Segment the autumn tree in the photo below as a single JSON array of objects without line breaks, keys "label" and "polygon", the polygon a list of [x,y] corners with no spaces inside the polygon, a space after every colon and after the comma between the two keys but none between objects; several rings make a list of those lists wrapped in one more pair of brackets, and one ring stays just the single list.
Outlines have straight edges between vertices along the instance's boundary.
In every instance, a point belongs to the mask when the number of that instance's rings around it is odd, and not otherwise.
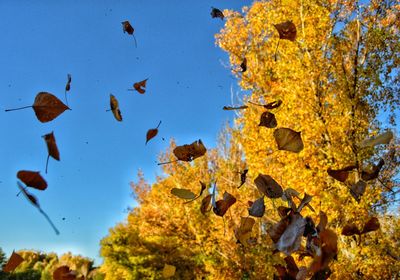
[{"label": "autumn tree", "polygon": [[[224,130],[217,148],[208,150],[206,155],[191,162],[175,162],[163,166],[164,174],[150,187],[141,176],[139,182],[132,185],[139,206],[130,213],[126,222],[117,225],[102,242],[102,255],[105,260],[102,271],[106,273],[106,279],[160,279],[166,265],[176,266],[176,279],[190,279],[206,277],[210,279],[273,279],[278,264],[285,266],[284,255],[274,252],[275,246],[268,232],[280,219],[277,208],[288,204],[281,198],[264,198],[257,188],[255,181],[260,174],[267,174],[286,190],[297,191],[301,197],[306,193],[312,196],[311,207],[303,210],[302,214],[317,222],[320,210],[327,214],[329,227],[338,238],[338,254],[332,262],[329,272],[332,279],[388,279],[399,276],[399,217],[396,213],[398,186],[398,142],[388,128],[395,124],[399,87],[399,5],[394,1],[308,1],[257,1],[242,11],[224,11],[226,23],[224,29],[216,36],[217,44],[229,54],[230,63],[242,89],[249,92],[238,100],[244,104],[235,121],[235,126]],[[216,200],[221,199],[226,191],[237,199],[221,219],[210,211],[204,215],[199,211],[203,198],[212,192],[214,185]],[[256,220],[245,243],[238,235],[241,222],[248,217],[248,201],[253,202],[261,198],[265,204],[265,214]],[[277,135],[281,128],[295,132],[302,141],[300,145],[291,151],[282,147]],[[209,187],[199,199],[188,203],[170,193],[172,188],[184,188],[198,194],[201,185],[200,180]],[[380,228],[373,232],[348,236],[342,235],[348,225],[361,228],[369,221],[379,221]],[[312,260],[294,255],[296,263],[309,267]],[[175,160],[172,143],[171,150],[162,156],[162,161]],[[245,169],[249,170],[241,187],[241,175]]]}]

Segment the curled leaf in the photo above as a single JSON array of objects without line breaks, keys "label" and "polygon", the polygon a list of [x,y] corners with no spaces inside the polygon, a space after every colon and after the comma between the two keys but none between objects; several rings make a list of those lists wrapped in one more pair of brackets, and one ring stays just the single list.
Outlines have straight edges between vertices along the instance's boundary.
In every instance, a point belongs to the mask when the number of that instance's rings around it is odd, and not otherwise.
[{"label": "curled leaf", "polygon": [[156,128],[150,129],[147,131],[146,138],[146,145],[148,141],[155,137],[158,133],[158,129],[161,123],[161,121],[160,121]]},{"label": "curled leaf", "polygon": [[297,132],[289,128],[279,128],[275,130],[273,134],[279,150],[284,150],[293,152],[297,153],[303,150],[304,146],[301,137],[301,132]]},{"label": "curled leaf", "polygon": [[249,107],[245,105],[244,105],[237,107],[225,106],[224,105],[223,110],[239,110],[246,109]]},{"label": "curled leaf", "polygon": [[255,221],[253,218],[247,217],[241,217],[240,226],[239,228],[235,230],[235,236],[240,243],[245,246],[249,246],[248,241],[251,236],[252,229],[255,223]]},{"label": "curled leaf", "polygon": [[117,121],[122,121],[122,116],[119,108],[119,104],[117,99],[116,99],[114,95],[110,94],[110,108],[114,116]]},{"label": "curled leaf", "polygon": [[136,39],[134,35],[134,29],[130,23],[129,21],[124,21],[122,22],[123,30],[124,34],[125,32],[134,37],[135,45],[137,48],[137,44]]},{"label": "curled leaf", "polygon": [[263,112],[260,118],[260,121],[259,126],[263,126],[269,128],[275,128],[277,125],[277,121],[274,114],[267,111],[265,112]]},{"label": "curled leaf", "polygon": [[391,140],[393,137],[393,132],[389,130],[375,137],[365,140],[361,143],[361,146],[362,148],[367,147],[373,147],[380,144],[388,144]]},{"label": "curled leaf", "polygon": [[189,200],[192,199],[193,199],[197,196],[194,193],[187,189],[176,188],[172,188],[174,189],[171,189],[171,194],[172,194],[180,198]]},{"label": "curled leaf", "polygon": [[240,65],[241,70],[242,74],[244,72],[246,72],[247,68],[247,60],[245,56],[241,64]]},{"label": "curled leaf", "polygon": [[214,18],[220,18],[222,20],[224,19],[224,15],[222,11],[216,8],[212,7],[211,13],[211,17]]},{"label": "curled leaf", "polygon": [[303,235],[306,223],[306,221],[299,213],[295,213],[290,216],[290,222],[276,244],[276,249],[288,255],[298,250],[300,246],[301,242],[301,238]]},{"label": "curled leaf", "polygon": [[243,172],[240,173],[241,184],[240,184],[238,188],[240,188],[246,181],[248,170],[249,169],[244,169]]},{"label": "curled leaf", "polygon": [[21,180],[26,186],[34,188],[40,190],[45,190],[47,187],[47,183],[44,179],[40,174],[39,172],[22,170],[17,172],[17,178]]},{"label": "curled leaf", "polygon": [[69,90],[70,91],[71,86],[70,86],[72,79],[71,75],[69,73],[67,76],[67,82],[65,87],[65,98],[67,105],[68,103],[67,98],[67,94],[66,94]]},{"label": "curled leaf", "polygon": [[206,152],[207,151],[201,140],[199,139],[200,140],[196,141],[189,145],[177,146],[173,151],[174,155],[179,159],[177,160],[187,161],[189,162],[199,157],[203,156]]},{"label": "curled leaf", "polygon": [[279,216],[282,218],[286,217],[288,214],[292,209],[292,208],[281,206],[280,205],[277,209]]},{"label": "curled leaf", "polygon": [[139,82],[134,83],[133,87],[134,87],[135,90],[141,94],[144,94],[145,92],[146,85],[148,78]]},{"label": "curled leaf", "polygon": [[361,234],[365,234],[370,232],[378,230],[380,228],[380,224],[378,219],[375,217],[371,217],[364,226],[362,232],[361,230]]},{"label": "curled leaf", "polygon": [[270,198],[277,198],[281,197],[283,193],[283,189],[282,188],[271,176],[267,175],[259,174],[257,178],[254,181],[259,191],[263,194]]},{"label": "curled leaf", "polygon": [[313,196],[309,195],[306,193],[305,192],[303,199],[302,199],[300,204],[297,209],[297,213],[298,212],[300,213],[304,206],[308,205],[310,201],[311,201]]},{"label": "curled leaf", "polygon": [[208,195],[202,199],[201,205],[200,208],[201,213],[204,215],[211,210],[212,207],[208,207],[210,206],[211,198],[212,197],[210,193],[209,195]]},{"label": "curled leaf", "polygon": [[341,234],[347,236],[351,236],[356,234],[359,235],[361,234],[359,229],[358,228],[355,224],[346,224],[343,228]]},{"label": "curled leaf", "polygon": [[277,30],[279,34],[279,38],[282,39],[286,39],[291,41],[295,41],[297,33],[296,27],[293,23],[292,21],[287,21],[279,24],[275,24],[274,26]]},{"label": "curled leaf", "polygon": [[249,211],[249,215],[256,217],[261,217],[264,215],[265,211],[264,197],[261,197],[255,201],[248,210]]},{"label": "curled leaf", "polygon": [[264,108],[269,110],[270,109],[274,109],[280,107],[282,103],[282,100],[277,100],[272,102],[271,102],[264,105],[263,106]]},{"label": "curled leaf", "polygon": [[350,192],[351,194],[357,202],[360,202],[361,198],[361,197],[364,193],[366,189],[367,184],[363,181],[361,180],[354,184],[350,187]]},{"label": "curled leaf", "polygon": [[223,199],[221,200],[216,201],[216,206],[214,207],[213,208],[214,213],[219,216],[223,217],[224,215],[231,206],[236,202],[236,198],[232,195],[225,191],[223,195]]},{"label": "curled leaf", "polygon": [[361,176],[362,180],[367,181],[373,180],[379,177],[379,172],[380,172],[384,164],[385,163],[383,159],[380,159],[377,165],[374,165],[371,172],[370,172],[363,170]]},{"label": "curled leaf", "polygon": [[267,232],[270,237],[274,243],[277,243],[282,235],[284,233],[290,222],[290,217],[288,216],[284,216],[280,221],[269,228],[268,228]]},{"label": "curled leaf", "polygon": [[356,166],[352,165],[341,169],[333,170],[329,168],[328,169],[327,171],[328,175],[341,182],[345,182],[350,174],[348,173],[356,168]]},{"label": "curled leaf", "polygon": [[44,139],[46,143],[48,151],[48,156],[47,158],[45,171],[47,174],[48,161],[50,156],[54,158],[55,160],[59,161],[60,159],[60,157],[57,145],[56,146],[56,142],[53,131],[52,132],[41,137],[45,138]]},{"label": "curled leaf", "polygon": [[6,273],[13,272],[24,260],[17,252],[16,254],[14,250],[12,253],[12,254],[7,262],[3,268],[2,271]]}]

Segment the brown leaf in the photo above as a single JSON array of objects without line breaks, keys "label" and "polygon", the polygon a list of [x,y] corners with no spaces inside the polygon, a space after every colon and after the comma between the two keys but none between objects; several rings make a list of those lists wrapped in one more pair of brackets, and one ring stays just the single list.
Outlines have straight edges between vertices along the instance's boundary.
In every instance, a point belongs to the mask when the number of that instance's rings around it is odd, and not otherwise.
[{"label": "brown leaf", "polygon": [[290,222],[290,217],[288,216],[284,216],[280,221],[269,228],[268,228],[267,232],[268,234],[271,238],[274,243],[277,243],[282,235],[284,233]]},{"label": "brown leaf", "polygon": [[367,147],[373,147],[380,144],[388,144],[391,140],[393,137],[393,132],[389,130],[375,137],[365,140],[361,143],[361,146],[362,148]]},{"label": "brown leaf", "polygon": [[375,217],[371,217],[364,226],[362,232],[361,230],[361,234],[365,234],[370,232],[378,230],[380,228],[380,224],[378,219]]},{"label": "brown leaf", "polygon": [[270,198],[277,198],[281,197],[283,193],[283,189],[282,188],[271,176],[267,175],[259,174],[257,178],[254,181],[259,191],[263,194]]},{"label": "brown leaf", "polygon": [[70,110],[68,106],[67,106],[55,96],[50,93],[46,92],[39,92],[36,97],[32,106],[38,120],[43,123],[51,121],[56,118],[66,110]]},{"label": "brown leaf", "polygon": [[308,205],[310,201],[311,201],[313,196],[309,195],[306,193],[305,192],[303,199],[302,199],[300,204],[297,209],[297,212],[301,212],[301,210],[302,210],[304,206]]},{"label": "brown leaf", "polygon": [[374,165],[371,172],[368,172],[364,170],[362,170],[362,172],[361,176],[362,180],[367,181],[373,180],[379,177],[379,172],[380,172],[384,164],[385,163],[383,159],[380,159],[377,165]]},{"label": "brown leaf", "polygon": [[263,112],[260,118],[260,121],[259,126],[263,126],[269,128],[275,128],[277,125],[277,121],[274,114],[267,111],[265,112]]},{"label": "brown leaf", "polygon": [[216,8],[212,7],[211,13],[211,17],[214,18],[220,18],[222,20],[224,19],[224,15],[222,11]]},{"label": "brown leaf", "polygon": [[295,213],[290,216],[290,222],[276,244],[276,249],[288,255],[298,250],[300,246],[306,223],[306,221],[299,213]]},{"label": "brown leaf", "polygon": [[356,234],[359,235],[361,234],[359,229],[358,228],[355,224],[346,224],[343,228],[341,234],[347,236],[351,236]]},{"label": "brown leaf", "polygon": [[291,208],[286,207],[282,206],[279,206],[277,209],[279,216],[282,218],[286,217],[287,215],[290,211],[291,210],[293,209]]},{"label": "brown leaf", "polygon": [[45,190],[47,187],[47,183],[44,179],[40,174],[39,172],[22,170],[17,172],[17,178],[21,180],[24,184],[30,187],[40,190]]},{"label": "brown leaf", "polygon": [[225,191],[223,195],[223,199],[221,200],[216,201],[216,206],[214,207],[213,208],[214,213],[219,216],[223,217],[224,215],[231,206],[236,202],[236,198],[232,195]]},{"label": "brown leaf", "polygon": [[299,271],[299,269],[296,263],[295,262],[294,258],[291,256],[286,256],[284,259],[286,263],[286,268],[289,275],[291,277],[294,279],[296,279],[296,277]]},{"label": "brown leaf", "polygon": [[190,200],[195,198],[197,196],[194,193],[187,189],[176,188],[172,188],[174,189],[171,189],[171,194],[172,194],[180,198]]},{"label": "brown leaf", "polygon": [[60,159],[60,157],[57,145],[56,146],[56,142],[53,131],[50,133],[43,136],[42,136],[47,144],[48,154],[56,160],[59,161]]},{"label": "brown leaf", "polygon": [[249,211],[249,215],[256,217],[261,217],[264,215],[265,211],[264,197],[261,197],[255,201],[248,210]]},{"label": "brown leaf", "polygon": [[292,22],[293,21],[287,21],[279,24],[275,24],[274,26],[277,30],[279,34],[280,39],[286,39],[291,41],[295,41],[297,32],[296,27]]},{"label": "brown leaf", "polygon": [[150,129],[148,131],[146,135],[146,145],[148,141],[155,137],[158,133],[158,129],[161,123],[161,121],[160,121],[156,128]]},{"label": "brown leaf", "polygon": [[56,280],[76,280],[76,275],[72,272],[68,266],[64,265],[59,267],[53,272],[53,279]]},{"label": "brown leaf", "polygon": [[173,151],[174,155],[179,159],[177,160],[187,161],[189,162],[199,157],[203,156],[206,152],[207,151],[201,140],[199,139],[200,140],[196,141],[189,145],[177,146]]},{"label": "brown leaf", "polygon": [[211,210],[211,207],[209,207],[211,201],[211,197],[212,197],[210,193],[209,195],[208,195],[202,199],[200,210],[203,215],[204,215]]},{"label": "brown leaf", "polygon": [[322,211],[320,211],[319,214],[319,225],[318,223],[317,228],[318,232],[321,232],[325,230],[328,222],[328,219],[326,213]]},{"label": "brown leaf", "polygon": [[235,230],[235,236],[240,243],[245,246],[247,246],[249,245],[247,241],[248,241],[251,236],[252,229],[255,223],[255,221],[253,218],[247,217],[241,217],[240,226],[239,228]]},{"label": "brown leaf", "polygon": [[114,95],[110,94],[110,107],[112,112],[114,116],[117,121],[122,121],[122,116],[119,108],[119,104],[117,99],[116,99]]},{"label": "brown leaf", "polygon": [[146,85],[148,78],[139,82],[134,83],[133,87],[135,87],[133,88],[141,94],[144,94],[145,92]]},{"label": "brown leaf", "polygon": [[241,184],[240,184],[238,188],[240,188],[246,181],[248,170],[249,169],[244,169],[243,172],[240,173]]},{"label": "brown leaf", "polygon": [[331,261],[336,257],[338,251],[337,242],[337,236],[335,232],[329,229],[326,229],[320,233],[320,246],[321,252],[315,256],[313,261],[309,269],[311,273],[315,273],[311,279],[329,279],[327,278],[330,274],[330,270],[328,266]]},{"label": "brown leaf", "polygon": [[7,262],[3,268],[2,271],[6,273],[13,272],[24,260],[17,252],[16,254],[14,250],[12,253],[12,254]]},{"label": "brown leaf", "polygon": [[274,109],[280,107],[282,103],[282,100],[279,100],[275,101],[268,103],[262,106],[264,107],[264,108],[269,110],[270,109]]},{"label": "brown leaf", "polygon": [[246,72],[247,68],[247,60],[245,56],[241,64],[240,65],[241,70],[242,74],[244,72]]},{"label": "brown leaf", "polygon": [[355,169],[357,167],[353,165],[350,166],[348,166],[341,169],[333,170],[329,168],[328,169],[327,171],[328,175],[341,182],[345,182],[347,179],[349,175],[349,172]]},{"label": "brown leaf", "polygon": [[163,278],[170,278],[174,276],[176,271],[176,267],[172,265],[166,264],[165,263],[162,274],[163,276]]},{"label": "brown leaf", "polygon": [[279,150],[284,150],[293,152],[297,153],[301,151],[304,147],[301,137],[301,132],[297,132],[289,128],[279,128],[275,130],[273,134],[277,144]]},{"label": "brown leaf", "polygon": [[249,107],[245,105],[244,105],[237,107],[225,106],[224,105],[223,110],[239,110],[246,109]]},{"label": "brown leaf", "polygon": [[360,202],[361,198],[361,197],[364,193],[366,189],[367,184],[363,181],[361,180],[354,184],[350,187],[350,192],[351,194],[357,202]]},{"label": "brown leaf", "polygon": [[129,35],[133,35],[134,31],[134,29],[131,25],[129,21],[123,21],[122,23],[123,27],[123,32],[125,33],[126,31]]}]

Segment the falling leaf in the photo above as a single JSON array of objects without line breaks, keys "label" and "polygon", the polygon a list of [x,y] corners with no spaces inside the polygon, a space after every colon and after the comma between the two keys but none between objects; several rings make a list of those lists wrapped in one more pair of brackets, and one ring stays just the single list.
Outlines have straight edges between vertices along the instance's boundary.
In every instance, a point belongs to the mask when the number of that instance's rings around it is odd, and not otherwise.
[{"label": "falling leaf", "polygon": [[268,228],[267,232],[270,237],[274,243],[277,243],[282,235],[284,233],[290,222],[290,219],[288,214],[287,216],[283,217],[280,221],[269,228]]},{"label": "falling leaf", "polygon": [[51,121],[56,118],[66,110],[70,110],[70,108],[63,103],[55,96],[50,93],[46,92],[39,92],[36,96],[33,105],[14,109],[9,109],[5,110],[6,112],[18,110],[27,108],[32,107],[35,113],[38,120],[43,123]]},{"label": "falling leaf", "polygon": [[263,194],[270,198],[277,198],[281,197],[283,193],[283,189],[282,188],[271,176],[267,175],[259,174],[257,178],[254,181],[259,191]]},{"label": "falling leaf", "polygon": [[231,206],[236,202],[236,198],[232,195],[225,191],[223,195],[223,199],[221,200],[216,201],[216,206],[214,207],[213,208],[214,213],[219,216],[223,217],[224,215]]},{"label": "falling leaf", "polygon": [[189,145],[177,146],[173,151],[174,155],[179,159],[177,160],[187,161],[189,162],[199,157],[203,156],[206,152],[207,151],[201,140],[199,139],[200,140],[196,141]]},{"label": "falling leaf", "polygon": [[341,182],[345,182],[350,174],[348,173],[356,168],[356,166],[352,165],[341,169],[335,170],[328,168],[327,172],[328,174],[329,175],[335,179]]},{"label": "falling leaf", "polygon": [[59,235],[59,231],[58,230],[53,223],[49,217],[41,208],[36,197],[29,193],[22,184],[21,184],[18,180],[17,185],[20,190],[24,195],[39,211],[46,219],[49,223],[57,235]]},{"label": "falling leaf", "polygon": [[282,218],[286,217],[288,213],[292,210],[292,208],[281,206],[280,205],[277,209],[279,216]]},{"label": "falling leaf", "polygon": [[224,19],[224,15],[221,10],[220,10],[216,8],[212,7],[211,13],[211,17],[214,18],[220,18],[222,20]]},{"label": "falling leaf", "polygon": [[244,169],[243,172],[240,173],[241,184],[240,184],[238,188],[239,188],[246,182],[247,172],[248,174],[248,169]]},{"label": "falling leaf", "polygon": [[299,271],[299,269],[295,262],[294,258],[291,256],[287,256],[284,258],[286,265],[286,267],[288,275],[294,279],[296,279],[296,277]]},{"label": "falling leaf", "polygon": [[202,199],[200,210],[203,215],[204,215],[211,210],[211,207],[209,207],[211,201],[211,197],[212,197],[210,193],[209,195],[208,195]]},{"label": "falling leaf", "polygon": [[140,94],[144,94],[145,92],[146,85],[148,78],[139,82],[134,83],[133,88],[134,86],[134,90],[138,91]]},{"label": "falling leaf", "polygon": [[378,219],[375,217],[371,217],[364,226],[362,232],[361,230],[361,234],[365,234],[370,232],[378,230],[380,228],[380,224]]},{"label": "falling leaf", "polygon": [[264,105],[262,106],[266,109],[271,110],[269,109],[274,109],[280,107],[282,103],[282,100],[277,100],[272,102],[271,102]]},{"label": "falling leaf", "polygon": [[301,137],[301,132],[297,132],[289,128],[279,128],[275,130],[273,134],[279,150],[284,150],[293,152],[297,153],[299,152],[304,148],[303,143]]},{"label": "falling leaf", "polygon": [[367,147],[373,147],[380,144],[388,144],[391,140],[393,137],[393,132],[389,130],[375,137],[365,140],[361,143],[361,146],[362,148]]},{"label": "falling leaf", "polygon": [[169,278],[174,276],[176,271],[176,267],[172,265],[166,264],[165,263],[163,270],[163,277],[165,278]]},{"label": "falling leaf", "polygon": [[66,94],[69,90],[70,92],[70,87],[72,86],[70,86],[72,79],[72,78],[70,74],[68,74],[67,77],[67,82],[65,88],[65,100],[68,105],[67,94]]},{"label": "falling leaf", "polygon": [[328,221],[328,219],[326,213],[322,211],[320,211],[319,214],[319,223],[317,227],[318,232],[320,232],[324,231],[327,225]]},{"label": "falling leaf", "polygon": [[180,198],[185,199],[189,199],[187,200],[193,199],[197,196],[194,193],[187,189],[176,188],[172,188],[174,189],[171,189],[171,194],[172,194]]},{"label": "falling leaf", "polygon": [[246,109],[249,107],[245,105],[237,107],[225,106],[224,105],[223,110],[239,110]]},{"label": "falling leaf", "polygon": [[363,181],[361,180],[354,184],[350,187],[350,192],[351,194],[357,202],[359,202],[366,189],[367,184]]},{"label": "falling leaf", "polygon": [[134,37],[135,45],[136,48],[137,46],[137,44],[136,39],[134,35],[134,29],[130,23],[129,21],[123,21],[122,23],[123,27],[123,31],[125,34],[125,32]]},{"label": "falling leaf", "polygon": [[247,61],[246,57],[245,57],[240,65],[241,70],[242,74],[244,72],[246,72],[247,68]]},{"label": "falling leaf", "polygon": [[59,161],[60,159],[60,157],[57,145],[56,146],[56,142],[53,131],[50,133],[43,136],[42,137],[44,138],[47,145],[48,152],[48,156],[47,156],[45,172],[47,173],[48,161],[50,156],[54,158],[55,160]]},{"label": "falling leaf", "polygon": [[301,238],[303,235],[306,223],[306,221],[299,213],[295,213],[290,216],[290,222],[276,244],[276,249],[288,255],[298,250],[300,246],[301,242]]},{"label": "falling leaf", "polygon": [[17,172],[17,178],[21,180],[26,186],[34,188],[40,190],[45,190],[47,187],[47,183],[44,179],[40,174],[39,172],[22,170]]},{"label": "falling leaf", "polygon": [[110,94],[110,108],[114,116],[117,121],[122,121],[122,116],[119,108],[119,104],[117,99],[116,99],[114,95]]},{"label": "falling leaf", "polygon": [[277,125],[277,121],[274,114],[267,111],[265,112],[263,112],[260,118],[260,121],[259,126],[263,126],[269,128],[275,128]]},{"label": "falling leaf", "polygon": [[202,196],[202,195],[204,191],[207,187],[207,185],[201,181],[200,180],[201,189],[199,195],[198,195],[194,198],[191,200],[187,202],[184,203],[188,203],[192,202]]},{"label": "falling leaf", "polygon": [[158,133],[158,129],[161,123],[161,121],[160,121],[156,128],[150,129],[147,131],[146,138],[146,145],[148,141],[155,137]]},{"label": "falling leaf", "polygon": [[255,221],[253,218],[247,217],[241,217],[240,226],[239,228],[235,230],[235,236],[239,241],[242,245],[247,246],[248,244],[248,240],[251,236],[252,229],[255,223]]},{"label": "falling leaf", "polygon": [[301,212],[301,210],[302,210],[304,206],[308,205],[308,204],[312,199],[313,196],[309,195],[306,193],[305,192],[303,199],[302,199],[300,204],[297,209],[297,212]]},{"label": "falling leaf", "polygon": [[335,232],[329,229],[326,229],[320,233],[320,239],[319,254],[316,254],[312,263],[309,270],[311,273],[315,273],[311,279],[328,279],[331,272],[328,266],[331,261],[336,258],[338,250],[337,243],[338,238]]},{"label": "falling leaf", "polygon": [[361,176],[362,180],[367,181],[373,180],[379,177],[379,172],[380,172],[384,164],[385,163],[383,159],[380,159],[377,165],[374,165],[371,172],[368,172],[364,170],[362,170],[362,172]]},{"label": "falling leaf", "polygon": [[297,32],[296,27],[293,23],[292,21],[287,21],[279,24],[275,24],[274,26],[277,30],[279,34],[279,38],[282,39],[286,39],[291,41],[295,41]]},{"label": "falling leaf", "polygon": [[3,268],[2,271],[6,273],[13,272],[24,260],[17,252],[16,254],[14,250],[8,261]]},{"label": "falling leaf", "polygon": [[71,271],[69,267],[65,265],[63,265],[54,270],[53,275],[53,279],[56,280],[75,280],[77,279],[75,273],[72,271]]},{"label": "falling leaf", "polygon": [[346,224],[343,228],[341,234],[347,236],[351,236],[356,234],[359,235],[361,234],[359,229],[358,228],[355,224]]},{"label": "falling leaf", "polygon": [[264,197],[261,197],[255,201],[248,210],[249,211],[249,215],[256,217],[261,217],[264,215],[265,211]]}]

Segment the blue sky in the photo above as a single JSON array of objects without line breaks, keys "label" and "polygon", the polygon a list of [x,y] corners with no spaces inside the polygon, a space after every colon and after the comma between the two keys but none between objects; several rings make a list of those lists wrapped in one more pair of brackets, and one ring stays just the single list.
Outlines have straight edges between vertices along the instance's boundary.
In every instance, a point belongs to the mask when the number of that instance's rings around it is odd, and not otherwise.
[{"label": "blue sky", "polygon": [[[234,113],[221,110],[224,105],[231,105],[231,87],[238,92],[237,82],[230,74],[227,55],[215,45],[214,35],[223,27],[224,22],[210,17],[211,6],[239,10],[245,5],[250,5],[252,1],[149,1],[4,1],[0,2],[0,33],[2,37],[0,48],[0,125],[2,129],[0,171],[0,246],[8,254],[15,249],[32,249],[62,253],[69,251],[96,259],[98,265],[101,261],[98,255],[100,239],[107,235],[108,229],[126,218],[126,208],[134,206],[129,183],[136,180],[137,171],[141,168],[150,182],[161,172],[156,163],[158,154],[167,149],[170,138],[175,138],[179,145],[190,143],[200,138],[208,148],[215,146],[217,135],[224,123],[232,120]],[[39,123],[32,109],[5,113],[4,109],[32,105],[37,92],[47,91],[64,100],[64,89],[68,72],[72,75],[71,92],[67,95],[71,109],[50,123]],[[21,196],[17,197],[16,174],[18,170],[40,171],[50,186],[44,192],[32,191],[62,234],[57,236],[40,213]],[[48,175],[44,173],[47,149],[41,136],[54,130],[61,157],[60,162],[50,159]],[[120,123],[108,112],[110,92],[118,98],[124,120]],[[146,94],[142,95],[127,90],[136,82],[149,77]],[[123,33],[121,23],[128,19],[135,29],[137,48],[132,37]],[[162,120],[159,135],[144,146],[146,131],[156,126]]]}]

